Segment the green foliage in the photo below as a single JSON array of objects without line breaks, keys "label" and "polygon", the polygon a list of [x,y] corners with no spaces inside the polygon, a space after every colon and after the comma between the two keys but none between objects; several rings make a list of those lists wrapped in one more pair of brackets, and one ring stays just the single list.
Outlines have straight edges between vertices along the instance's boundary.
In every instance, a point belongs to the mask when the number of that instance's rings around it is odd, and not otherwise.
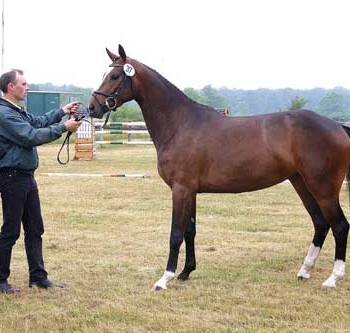
[{"label": "green foliage", "polygon": [[110,121],[121,122],[142,121],[144,121],[142,113],[139,107],[135,102],[132,101],[125,104],[119,108],[118,108],[116,112],[112,112],[110,116]]},{"label": "green foliage", "polygon": [[308,100],[304,98],[301,98],[297,96],[295,96],[291,98],[291,103],[288,109],[289,111],[302,109],[308,102]]},{"label": "green foliage", "polygon": [[227,100],[220,94],[218,90],[213,88],[209,85],[207,85],[201,90],[202,94],[206,97],[207,102],[207,106],[208,105],[214,108],[224,108],[228,106],[229,105]]},{"label": "green foliage", "polygon": [[302,105],[302,107],[318,112],[330,118],[337,120],[343,119],[345,120],[349,119],[350,109],[350,90],[338,87],[330,90],[319,88],[308,90],[301,90],[288,88],[271,90],[271,89],[246,90],[222,88],[218,90],[221,95],[226,98],[232,110],[232,115],[241,114],[237,112],[234,111],[242,109],[242,102],[246,103],[244,110],[249,110],[249,115],[268,113],[287,110],[297,108]]},{"label": "green foliage", "polygon": [[233,116],[246,116],[250,114],[250,108],[247,102],[243,101],[239,101],[237,105],[236,113],[234,109],[233,113]]},{"label": "green foliage", "polygon": [[184,91],[185,94],[191,99],[197,102],[198,103],[203,104],[207,104],[208,102],[206,96],[205,96],[199,91],[193,88],[185,88]]},{"label": "green foliage", "polygon": [[214,108],[226,108],[231,109],[228,101],[224,96],[223,97],[219,90],[215,89],[209,85],[208,85],[199,90],[197,90],[193,88],[186,88],[184,89],[184,93],[190,98],[198,103],[210,106]]},{"label": "green foliage", "polygon": [[317,106],[316,111],[323,115],[335,120],[340,121],[350,121],[350,115],[345,103],[344,96],[338,93],[330,92],[325,95]]}]

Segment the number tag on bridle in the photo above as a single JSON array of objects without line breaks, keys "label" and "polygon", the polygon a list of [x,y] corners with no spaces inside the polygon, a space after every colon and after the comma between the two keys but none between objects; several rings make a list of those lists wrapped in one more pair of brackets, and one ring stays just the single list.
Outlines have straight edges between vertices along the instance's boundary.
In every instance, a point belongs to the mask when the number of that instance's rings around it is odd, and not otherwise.
[{"label": "number tag on bridle", "polygon": [[133,76],[135,75],[135,71],[134,67],[130,64],[125,64],[123,67],[123,69],[126,75],[129,76]]}]

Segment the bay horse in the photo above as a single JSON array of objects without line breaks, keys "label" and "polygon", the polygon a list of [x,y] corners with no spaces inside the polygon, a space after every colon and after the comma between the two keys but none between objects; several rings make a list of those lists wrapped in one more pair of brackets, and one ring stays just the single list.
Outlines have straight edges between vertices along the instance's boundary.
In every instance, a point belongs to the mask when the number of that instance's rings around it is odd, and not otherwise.
[{"label": "bay horse", "polygon": [[288,179],[299,196],[313,223],[314,235],[303,264],[296,276],[300,279],[309,279],[311,269],[315,263],[330,228],[335,239],[335,258],[332,272],[322,285],[326,287],[335,287],[338,280],[344,278],[346,250],[349,225],[339,203],[339,193],[345,177],[349,180],[350,144],[350,129],[316,113],[306,110],[301,110],[243,117],[228,117],[222,115],[211,107],[197,103],[189,98],[171,83],[154,70],[138,61],[127,56],[123,47],[119,45],[119,56],[106,49],[108,55],[112,62],[98,90],[93,92],[88,107],[91,117],[102,118],[105,113],[115,110],[125,102],[135,100],[140,106],[148,130],[156,149],[159,174],[172,191],[172,218],[169,254],[165,274],[153,285],[153,290],[167,289],[168,283],[175,278],[180,247],[184,239],[186,247],[185,266],[177,278],[185,281],[196,268],[195,249],[196,221],[196,193],[237,193],[265,189]]}]

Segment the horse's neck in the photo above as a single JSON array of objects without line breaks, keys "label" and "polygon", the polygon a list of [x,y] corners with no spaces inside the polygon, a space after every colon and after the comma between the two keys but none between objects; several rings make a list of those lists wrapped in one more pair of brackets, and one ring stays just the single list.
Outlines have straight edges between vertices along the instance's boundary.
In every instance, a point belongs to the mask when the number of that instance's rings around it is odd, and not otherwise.
[{"label": "horse's neck", "polygon": [[189,118],[187,113],[189,112],[190,106],[193,102],[183,93],[159,74],[151,70],[148,70],[149,77],[143,79],[143,85],[140,89],[138,95],[135,99],[139,104],[143,114],[146,125],[151,137],[157,148],[171,140],[172,138],[184,124],[184,120]]}]

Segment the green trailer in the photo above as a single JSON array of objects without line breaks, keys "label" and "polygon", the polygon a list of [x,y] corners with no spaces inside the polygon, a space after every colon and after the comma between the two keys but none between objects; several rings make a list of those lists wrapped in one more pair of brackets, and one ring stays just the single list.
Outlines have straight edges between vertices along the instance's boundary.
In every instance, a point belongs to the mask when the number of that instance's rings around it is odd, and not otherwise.
[{"label": "green trailer", "polygon": [[79,97],[83,94],[79,93],[70,92],[42,91],[28,91],[26,102],[26,107],[28,112],[34,115],[39,116],[51,110],[59,108],[70,102],[75,100],[79,100]]}]

